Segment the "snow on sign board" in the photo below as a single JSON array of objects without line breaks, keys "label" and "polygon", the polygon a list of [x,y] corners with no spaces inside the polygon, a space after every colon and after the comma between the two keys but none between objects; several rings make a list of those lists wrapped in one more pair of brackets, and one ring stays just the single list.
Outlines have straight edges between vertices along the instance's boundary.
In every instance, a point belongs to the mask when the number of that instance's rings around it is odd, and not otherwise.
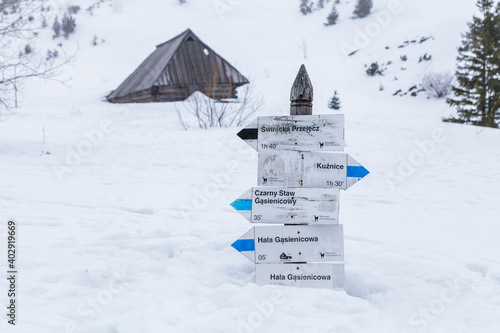
[{"label": "snow on sign board", "polygon": [[232,244],[232,247],[257,264],[300,262],[321,262],[344,261],[343,225],[319,225],[315,226],[301,225],[299,226],[270,226],[254,227]]},{"label": "snow on sign board", "polygon": [[312,115],[290,116],[259,117],[253,121],[246,127],[237,134],[237,135],[256,150],[270,149],[285,150],[297,150],[308,151],[312,150],[337,151],[342,151],[344,148],[344,114],[338,114],[336,115]]},{"label": "snow on sign board", "polygon": [[343,289],[344,285],[344,264],[338,263],[309,263],[305,264],[264,264],[256,265],[256,284],[261,285],[274,284],[286,286],[316,288]]},{"label": "snow on sign board", "polygon": [[337,188],[295,188],[273,187],[253,187],[242,195],[230,205],[248,220],[253,223],[310,224],[338,224],[339,206],[339,194],[340,190]]},{"label": "snow on sign board", "polygon": [[313,188],[337,188],[345,190],[367,175],[370,172],[347,154],[343,153],[319,152],[287,151],[259,150],[258,165],[258,185]]}]

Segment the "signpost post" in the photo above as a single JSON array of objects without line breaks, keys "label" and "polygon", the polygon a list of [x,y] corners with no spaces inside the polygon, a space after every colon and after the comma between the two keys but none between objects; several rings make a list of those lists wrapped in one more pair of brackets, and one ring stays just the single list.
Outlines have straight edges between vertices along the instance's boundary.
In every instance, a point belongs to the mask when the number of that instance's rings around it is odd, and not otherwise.
[{"label": "signpost post", "polygon": [[370,173],[348,154],[338,152],[344,150],[344,115],[312,115],[313,87],[303,64],[291,88],[290,116],[274,117],[259,117],[237,134],[258,152],[258,187],[253,187],[230,204],[251,223],[284,224],[280,226],[255,226],[232,244],[234,248],[256,264],[256,283],[260,285],[273,284],[301,287],[342,289],[344,285],[344,257],[343,228],[338,219],[340,189],[345,190]]}]

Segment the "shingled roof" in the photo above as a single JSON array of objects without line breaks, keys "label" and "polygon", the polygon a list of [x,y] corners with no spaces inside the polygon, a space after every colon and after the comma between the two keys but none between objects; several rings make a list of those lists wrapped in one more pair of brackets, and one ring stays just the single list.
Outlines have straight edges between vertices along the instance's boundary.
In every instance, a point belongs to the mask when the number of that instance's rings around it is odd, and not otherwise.
[{"label": "shingled roof", "polygon": [[157,46],[156,50],[144,60],[140,66],[114,91],[107,97],[108,101],[115,103],[135,103],[178,101],[184,100],[194,92],[199,91],[214,99],[236,98],[236,88],[250,82],[224,59],[205,44],[188,28],[183,33],[164,43]]}]

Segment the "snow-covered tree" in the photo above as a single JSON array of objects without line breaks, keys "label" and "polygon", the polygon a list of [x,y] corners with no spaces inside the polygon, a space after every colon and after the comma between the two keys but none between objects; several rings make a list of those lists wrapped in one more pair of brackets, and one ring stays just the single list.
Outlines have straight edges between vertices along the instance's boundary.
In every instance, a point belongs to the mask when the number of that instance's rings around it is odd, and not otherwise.
[{"label": "snow-covered tree", "polygon": [[457,110],[458,118],[449,118],[444,121],[458,122],[491,127],[498,127],[500,120],[500,114],[498,110],[500,106],[500,10],[493,12],[494,0],[478,0],[476,4],[481,14],[480,18],[475,16],[469,24],[469,31],[463,34],[462,44],[458,50],[456,77],[457,84],[451,88],[455,98],[450,98],[446,101]]},{"label": "snow-covered tree", "polygon": [[355,9],[353,13],[355,17],[359,18],[363,18],[369,15],[371,11],[373,5],[372,0],[358,0]]},{"label": "snow-covered tree", "polygon": [[334,91],[334,95],[332,97],[329,101],[328,104],[328,108],[335,110],[339,110],[341,107],[341,102],[337,92],[338,91]]},{"label": "snow-covered tree", "polygon": [[338,19],[339,15],[335,5],[334,3],[332,9],[330,13],[327,17],[327,21],[325,24],[325,26],[335,25]]}]

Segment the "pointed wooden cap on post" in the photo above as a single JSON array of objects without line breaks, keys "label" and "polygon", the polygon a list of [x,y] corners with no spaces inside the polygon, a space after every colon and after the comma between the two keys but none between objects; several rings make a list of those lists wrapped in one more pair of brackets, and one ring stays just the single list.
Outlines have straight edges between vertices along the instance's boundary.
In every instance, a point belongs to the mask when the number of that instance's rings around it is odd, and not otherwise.
[{"label": "pointed wooden cap on post", "polygon": [[306,69],[304,65],[302,64],[294,82],[291,89],[290,100],[291,100],[290,111],[290,115],[312,115],[313,87]]}]

